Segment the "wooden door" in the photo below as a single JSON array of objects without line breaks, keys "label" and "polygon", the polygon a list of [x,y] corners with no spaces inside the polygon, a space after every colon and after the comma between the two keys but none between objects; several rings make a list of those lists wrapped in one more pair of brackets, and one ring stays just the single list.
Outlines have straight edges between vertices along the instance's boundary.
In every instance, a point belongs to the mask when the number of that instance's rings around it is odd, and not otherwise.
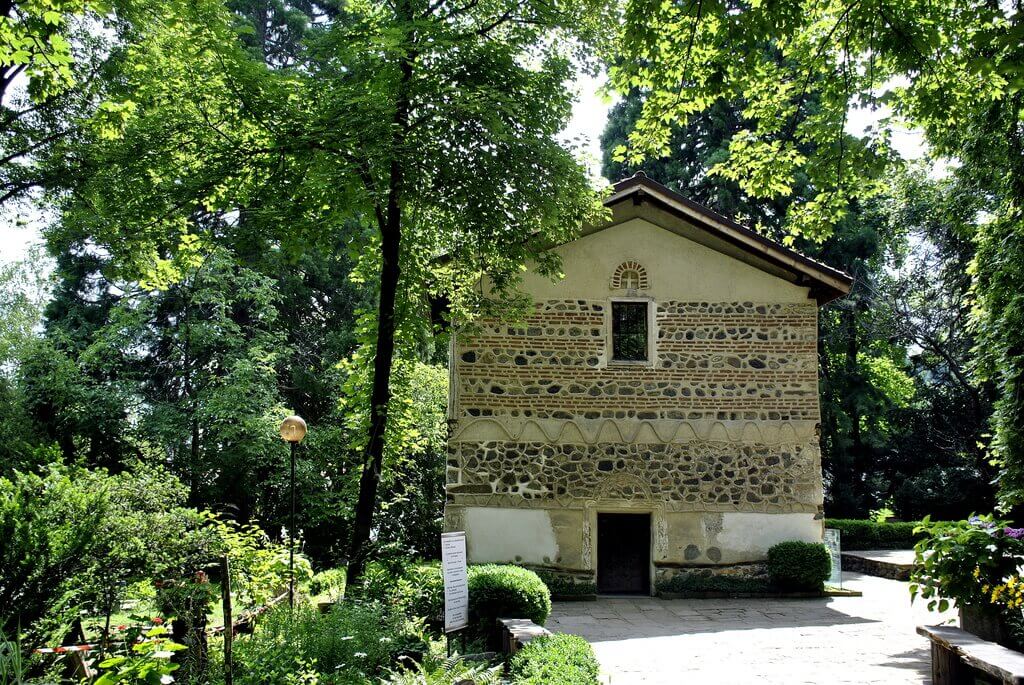
[{"label": "wooden door", "polygon": [[649,594],[650,584],[650,559],[651,519],[650,514],[633,514],[599,513],[597,517],[598,538],[597,543],[598,556],[597,581],[599,592],[607,594]]}]

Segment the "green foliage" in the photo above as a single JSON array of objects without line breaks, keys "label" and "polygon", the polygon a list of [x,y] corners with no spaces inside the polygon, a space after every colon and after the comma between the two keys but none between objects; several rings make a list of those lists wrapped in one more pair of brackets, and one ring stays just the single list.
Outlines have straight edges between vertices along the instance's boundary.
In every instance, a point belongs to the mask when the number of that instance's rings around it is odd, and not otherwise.
[{"label": "green foliage", "polygon": [[179,664],[173,663],[168,659],[173,652],[187,649],[184,645],[178,644],[165,637],[168,631],[162,627],[155,627],[145,633],[142,640],[124,648],[129,651],[128,655],[110,657],[99,663],[99,667],[104,670],[103,674],[95,681],[95,685],[113,685],[117,683],[144,685],[154,685],[165,682],[165,676],[169,676],[179,668]]},{"label": "green foliage", "polygon": [[[1006,200],[999,215],[983,225],[978,235],[978,252],[972,271],[975,275],[979,299],[976,317],[979,327],[980,375],[997,386],[999,396],[995,403],[992,421],[995,434],[991,447],[993,456],[1001,467],[1000,484],[1000,501],[1007,506],[1024,502],[1024,313],[1024,188],[1024,182],[1018,181],[1019,188],[1016,197]],[[1024,106],[1018,104],[1017,127],[1024,112]],[[1017,178],[1024,178],[1024,169],[1017,169]],[[1020,145],[1017,154],[1024,152],[1024,144]],[[1020,93],[1014,99],[1020,101]]]},{"label": "green foliage", "polygon": [[[376,541],[379,546],[395,545],[404,555],[437,558],[440,554],[439,542],[443,527],[444,484],[447,432],[448,371],[446,366],[402,361],[397,364],[392,377],[393,397],[389,410],[389,429],[385,453],[385,470],[382,476],[379,511],[375,520],[381,529]],[[342,408],[348,420],[354,422],[362,421],[366,404],[346,402]],[[361,440],[364,434],[360,432],[356,436]]]},{"label": "green foliage", "polygon": [[0,265],[0,378],[15,370],[10,366],[23,356],[34,342],[34,330],[41,322],[44,307],[49,295],[49,279],[45,271],[46,262],[40,249],[36,249],[27,259]]},{"label": "green foliage", "polygon": [[6,632],[18,627],[60,632],[80,607],[103,611],[119,582],[131,582],[164,574],[175,575],[197,571],[218,543],[208,531],[202,529],[199,514],[181,506],[184,496],[180,484],[159,469],[145,468],[112,476],[103,472],[52,465],[40,475],[15,472],[11,478],[0,479],[0,533],[5,541],[1,554],[5,572],[0,588],[0,615]]},{"label": "green foliage", "polygon": [[769,576],[773,585],[786,591],[822,591],[831,571],[831,559],[827,548],[823,544],[797,541],[787,541],[769,547],[767,561]]},{"label": "green foliage", "polygon": [[393,607],[410,619],[423,619],[429,627],[437,629],[442,625],[443,613],[443,576],[438,562],[409,562],[398,560],[392,563],[374,562],[368,565],[357,586],[352,588],[354,594]]},{"label": "green foliage", "polygon": [[[164,3],[141,18],[118,53],[117,76],[74,144],[81,155],[74,192],[58,196],[62,217],[49,236],[55,244],[88,243],[111,256],[110,272],[149,291],[189,281],[208,259],[226,249],[242,261],[265,252],[293,263],[309,250],[334,250],[339,234],[352,238],[345,251],[358,260],[365,309],[346,323],[358,320],[364,349],[352,366],[373,371],[370,385],[355,378],[344,393],[364,410],[335,425],[343,449],[331,455],[329,498],[351,501],[352,474],[365,466],[371,477],[361,480],[359,516],[367,519],[379,500],[377,473],[388,474],[380,444],[417,430],[407,425],[388,432],[393,358],[414,362],[432,322],[424,316],[428,290],[448,296],[455,319],[470,320],[499,300],[523,301],[514,291],[526,259],[535,257],[545,272],[554,274],[556,260],[543,248],[573,235],[583,220],[599,217],[601,208],[584,167],[558,137],[571,112],[571,49],[611,34],[612,2],[580,0],[553,7],[545,2],[520,2],[510,9],[490,0],[463,8],[415,0],[387,6],[359,1],[346,7],[306,5],[308,20],[277,6],[272,13],[245,6],[242,23],[218,0]],[[267,436],[262,420],[280,384],[269,367],[280,372],[279,347],[256,325],[258,338],[222,367],[211,366],[200,349],[194,362],[164,368],[181,371],[161,391],[176,389],[185,401],[163,403],[164,438],[176,437],[175,456],[194,472],[209,460],[191,444],[232,426],[219,420],[227,405],[208,402],[200,386],[189,386],[189,371],[239,371],[235,401],[247,410],[227,444],[244,453]],[[255,450],[233,465],[269,471],[274,449]],[[301,369],[330,367],[352,351],[344,350],[329,360],[297,358]],[[233,498],[257,497],[267,491],[238,478]],[[227,489],[228,483],[196,473],[189,484]],[[472,286],[487,274],[496,287],[486,295]],[[368,520],[358,522],[356,546],[370,536]],[[315,319],[329,300],[315,299],[309,317]],[[246,501],[242,519],[266,510]],[[373,432],[361,419],[380,413]],[[352,555],[350,569],[361,569],[363,554]],[[434,491],[424,510],[436,514]],[[340,111],[346,112],[346,127],[335,126]],[[347,511],[328,502],[322,511]],[[412,500],[400,487],[394,499]]]},{"label": "green foliage", "polygon": [[546,585],[533,571],[510,565],[481,565],[471,567],[468,579],[470,620],[485,634],[490,634],[494,631],[497,618],[526,618],[539,625],[544,625],[551,611],[550,593]]},{"label": "green foliage", "polygon": [[457,655],[444,659],[429,653],[420,663],[412,663],[403,668],[391,672],[387,680],[380,681],[386,685],[459,685],[470,681],[476,685],[500,685],[503,664],[489,666],[485,663],[475,663],[468,661]]},{"label": "green foliage", "polygon": [[589,581],[580,581],[555,572],[540,570],[534,571],[548,588],[550,593],[554,597],[574,597],[595,595],[597,591],[596,583]]},{"label": "green foliage", "polygon": [[792,199],[786,196],[756,197],[745,192],[736,181],[707,173],[711,168],[728,156],[729,139],[742,125],[742,102],[717,102],[706,110],[691,114],[684,125],[672,127],[668,155],[647,157],[642,160],[618,160],[614,150],[627,143],[643,109],[643,95],[634,88],[610,109],[606,126],[601,137],[603,175],[614,182],[623,179],[638,171],[723,215],[743,223],[752,225],[771,236],[781,238],[787,209]]},{"label": "green foliage", "polygon": [[310,593],[313,597],[326,596],[333,600],[341,599],[345,596],[347,573],[345,568],[333,568],[316,573],[311,577],[309,588]]},{"label": "green foliage", "polygon": [[825,527],[840,530],[842,548],[848,550],[897,549],[910,549],[926,534],[916,530],[919,522],[884,522],[856,519],[825,519]]},{"label": "green foliage", "polygon": [[6,636],[0,632],[0,683],[7,685],[22,685],[27,681],[30,671],[30,666],[22,654],[22,646],[19,635],[15,634],[15,639],[9,641]]},{"label": "green foliage", "polygon": [[599,681],[599,665],[591,645],[581,637],[565,634],[554,634],[532,640],[513,656],[509,663],[509,673],[512,683],[519,685],[545,685],[556,682],[562,685],[596,685]]},{"label": "green foliage", "polygon": [[[232,592],[242,607],[254,608],[265,605],[285,591],[289,582],[289,551],[286,544],[273,542],[266,533],[254,524],[239,524],[207,513],[204,520],[212,528],[221,544],[223,553],[230,559]],[[303,554],[295,553],[293,567],[296,585],[308,582],[314,577],[309,560]]]},{"label": "green foliage", "polygon": [[1024,559],[1024,529],[1014,529],[990,516],[973,516],[967,521],[933,522],[926,518],[914,529],[927,536],[915,545],[915,566],[910,579],[911,597],[928,600],[928,609],[945,611],[953,600],[960,606],[986,607],[1000,604],[1006,608],[1017,609],[1024,603],[1024,586],[1019,575]]},{"label": "green foliage", "polygon": [[72,63],[73,59],[72,49],[67,30],[69,24],[87,13],[94,15],[109,3],[90,0],[23,0],[13,4],[13,8],[0,17],[0,64],[5,70],[14,68],[17,74],[22,72],[29,78],[29,88],[37,100],[42,100],[70,87],[73,83]]},{"label": "green foliage", "polygon": [[717,575],[708,570],[699,572],[680,573],[673,576],[670,580],[659,583],[657,587],[658,591],[681,594],[711,592],[734,593],[763,593],[772,592],[773,588],[766,580],[755,578],[746,578]]},{"label": "green foliage", "polygon": [[371,683],[394,663],[399,654],[415,649],[422,650],[422,644],[406,631],[404,618],[375,603],[346,601],[334,605],[328,613],[321,613],[314,607],[301,603],[291,612],[286,604],[277,606],[260,619],[253,635],[235,642],[236,680],[241,685],[280,685],[292,683],[295,675],[301,672],[311,673],[321,683]]},{"label": "green foliage", "polygon": [[[516,617],[527,618],[542,626],[551,611],[550,590],[535,572],[517,566],[488,564],[469,566],[468,573],[470,619],[474,631],[486,636],[492,633],[497,617]],[[389,565],[378,562],[369,564],[357,587],[350,588],[351,593],[391,606],[409,618],[424,620],[433,630],[439,630],[443,619],[443,578],[439,563],[405,563],[399,560]]]}]

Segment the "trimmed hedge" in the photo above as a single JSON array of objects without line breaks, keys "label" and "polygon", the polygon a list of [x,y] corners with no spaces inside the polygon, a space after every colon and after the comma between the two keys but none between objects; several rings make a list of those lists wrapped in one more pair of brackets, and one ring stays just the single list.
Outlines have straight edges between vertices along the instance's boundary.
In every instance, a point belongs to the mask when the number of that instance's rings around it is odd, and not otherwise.
[{"label": "trimmed hedge", "polygon": [[679,594],[709,592],[742,593],[767,593],[774,590],[766,580],[755,578],[746,578],[715,575],[709,570],[705,571],[675,574],[670,580],[658,583],[657,588],[659,592],[675,593]]},{"label": "trimmed hedge", "polygon": [[544,625],[551,611],[550,591],[535,572],[515,566],[490,564],[469,567],[468,579],[470,620],[489,633],[498,618],[526,618],[539,625]]},{"label": "trimmed hedge", "polygon": [[824,544],[796,541],[789,541],[776,544],[768,549],[768,571],[772,584],[784,591],[805,591],[809,592],[822,591],[824,587],[824,581],[829,578],[831,570],[831,558],[828,550]]},{"label": "trimmed hedge", "polygon": [[889,522],[881,523],[870,520],[848,519],[826,519],[825,527],[837,529],[841,532],[841,547],[845,550],[896,549],[910,549],[920,540],[927,536],[925,532],[914,534],[913,530],[920,522]]},{"label": "trimmed hedge", "polygon": [[509,673],[512,683],[516,685],[550,685],[554,683],[561,685],[596,685],[599,681],[599,665],[591,645],[585,640],[577,636],[566,634],[554,634],[532,640],[513,656],[509,663]]},{"label": "trimmed hedge", "polygon": [[551,596],[556,597],[587,597],[598,594],[596,583],[589,581],[578,581],[560,574],[542,570],[534,571],[548,588]]}]

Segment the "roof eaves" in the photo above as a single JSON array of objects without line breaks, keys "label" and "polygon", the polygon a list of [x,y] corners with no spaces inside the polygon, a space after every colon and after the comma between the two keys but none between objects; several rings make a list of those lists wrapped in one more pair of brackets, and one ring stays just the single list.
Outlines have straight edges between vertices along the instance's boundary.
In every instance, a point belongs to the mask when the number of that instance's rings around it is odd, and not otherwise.
[{"label": "roof eaves", "polygon": [[802,283],[811,286],[812,293],[821,305],[849,293],[854,280],[846,273],[822,263],[760,234],[699,204],[692,201],[649,178],[642,171],[613,185],[613,193],[605,201],[605,206],[612,206],[630,197],[641,202],[646,196],[687,219],[698,224],[752,254],[765,258],[798,276],[798,282],[809,278],[813,283]]}]

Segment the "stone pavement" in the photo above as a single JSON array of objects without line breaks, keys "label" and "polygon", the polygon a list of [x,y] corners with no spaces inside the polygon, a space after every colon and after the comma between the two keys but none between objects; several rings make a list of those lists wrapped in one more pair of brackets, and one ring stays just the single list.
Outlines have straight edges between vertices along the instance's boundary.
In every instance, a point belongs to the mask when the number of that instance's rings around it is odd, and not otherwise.
[{"label": "stone pavement", "polygon": [[844,587],[862,591],[864,596],[809,599],[664,600],[653,598],[601,598],[595,602],[557,602],[546,626],[553,631],[577,634],[591,641],[611,685],[707,685],[879,683],[908,684],[930,683],[930,651],[926,640],[914,632],[919,623],[935,624],[955,617],[955,611],[929,614],[921,601],[911,607],[907,583],[852,573],[844,573]]}]

